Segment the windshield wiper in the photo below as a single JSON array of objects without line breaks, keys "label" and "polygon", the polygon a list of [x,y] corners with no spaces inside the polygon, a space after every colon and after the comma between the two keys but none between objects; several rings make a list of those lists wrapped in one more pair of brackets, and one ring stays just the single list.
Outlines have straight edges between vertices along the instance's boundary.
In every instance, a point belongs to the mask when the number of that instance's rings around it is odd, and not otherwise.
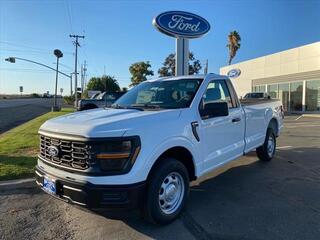
[{"label": "windshield wiper", "polygon": [[151,104],[147,104],[148,103],[144,104],[133,104],[129,106],[134,107],[147,108],[152,109],[164,109],[159,105]]},{"label": "windshield wiper", "polygon": [[120,109],[133,109],[141,111],[144,111],[144,109],[140,107],[136,106],[138,107],[132,106],[122,106],[118,104],[115,104],[111,106],[111,108]]}]

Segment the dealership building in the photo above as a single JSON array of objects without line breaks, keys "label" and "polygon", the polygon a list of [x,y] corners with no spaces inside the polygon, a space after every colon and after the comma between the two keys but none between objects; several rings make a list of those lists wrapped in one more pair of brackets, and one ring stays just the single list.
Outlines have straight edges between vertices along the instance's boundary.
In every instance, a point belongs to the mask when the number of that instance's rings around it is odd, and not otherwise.
[{"label": "dealership building", "polygon": [[285,111],[292,112],[320,112],[320,41],[310,44],[257,58],[220,68],[220,74],[226,75],[231,72],[236,72],[235,77],[231,78],[239,97],[243,97],[247,92],[268,92],[272,98],[278,98],[282,101]]}]

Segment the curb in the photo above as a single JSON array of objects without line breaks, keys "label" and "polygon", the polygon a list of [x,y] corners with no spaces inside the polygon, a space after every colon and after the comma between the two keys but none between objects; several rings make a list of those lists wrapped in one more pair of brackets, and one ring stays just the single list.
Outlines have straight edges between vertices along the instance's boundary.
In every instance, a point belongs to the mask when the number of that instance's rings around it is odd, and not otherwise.
[{"label": "curb", "polygon": [[303,117],[307,117],[320,118],[320,114],[302,114]]},{"label": "curb", "polygon": [[25,183],[34,182],[35,180],[35,178],[30,178],[26,179],[22,179],[12,180],[4,181],[0,181],[0,186],[9,186],[21,184]]}]

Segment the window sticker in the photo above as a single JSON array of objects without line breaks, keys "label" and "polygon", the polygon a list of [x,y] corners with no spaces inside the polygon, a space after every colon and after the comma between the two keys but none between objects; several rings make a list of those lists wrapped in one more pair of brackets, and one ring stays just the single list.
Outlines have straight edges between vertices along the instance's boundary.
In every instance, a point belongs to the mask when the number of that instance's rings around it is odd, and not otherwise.
[{"label": "window sticker", "polygon": [[149,103],[151,102],[153,97],[155,96],[155,92],[154,91],[146,90],[145,91],[141,91],[138,93],[136,103],[139,104]]}]

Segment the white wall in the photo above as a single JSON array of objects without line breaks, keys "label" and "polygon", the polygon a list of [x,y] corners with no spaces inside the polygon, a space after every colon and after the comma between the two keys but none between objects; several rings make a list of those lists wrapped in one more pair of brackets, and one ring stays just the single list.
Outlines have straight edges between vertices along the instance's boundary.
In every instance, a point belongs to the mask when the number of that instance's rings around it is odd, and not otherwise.
[{"label": "white wall", "polygon": [[238,78],[231,79],[234,85],[239,96],[244,96],[246,93],[251,91],[252,80],[262,78],[272,77],[291,74],[300,73],[311,71],[320,70],[320,42],[317,42],[310,44],[269,55],[242,62],[228,66],[220,67],[220,75],[227,75],[228,71],[232,69],[238,68],[241,70],[241,74]]}]

